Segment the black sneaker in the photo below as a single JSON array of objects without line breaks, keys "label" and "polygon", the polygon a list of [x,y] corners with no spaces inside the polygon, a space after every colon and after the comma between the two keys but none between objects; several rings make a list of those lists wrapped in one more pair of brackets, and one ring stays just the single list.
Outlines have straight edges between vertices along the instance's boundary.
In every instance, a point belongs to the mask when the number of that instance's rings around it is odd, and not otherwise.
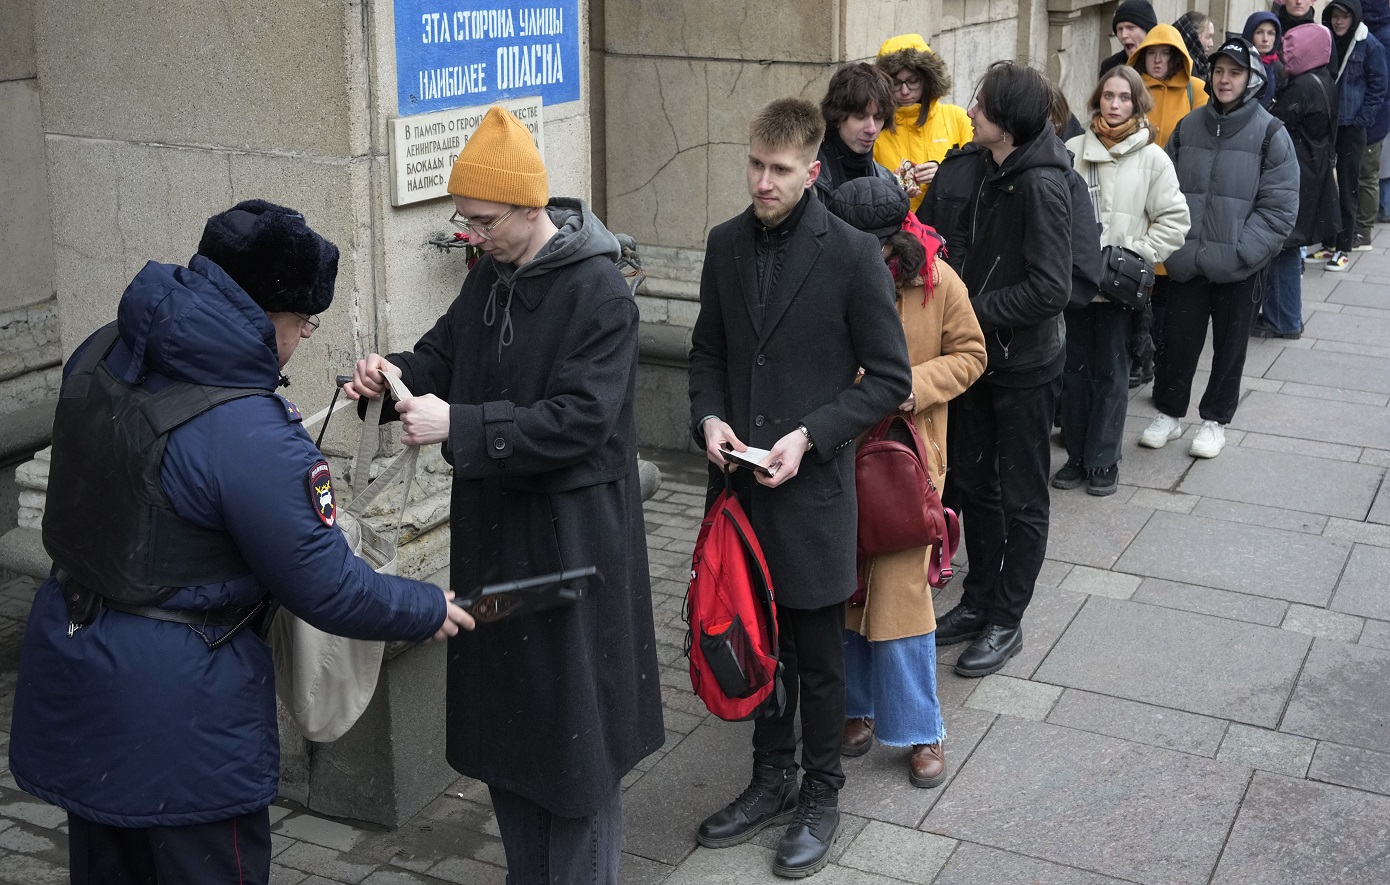
[{"label": "black sneaker", "polygon": [[1113,465],[1107,468],[1094,468],[1089,473],[1089,484],[1087,490],[1088,494],[1095,496],[1107,496],[1112,495],[1117,491],[1118,471],[1118,465]]},{"label": "black sneaker", "polygon": [[796,768],[782,769],[755,764],[752,782],[734,801],[702,822],[697,830],[697,841],[705,847],[718,849],[742,844],[767,827],[791,822],[798,806],[797,777]]},{"label": "black sneaker", "polygon": [[783,878],[801,878],[813,875],[828,863],[830,850],[839,827],[838,791],[820,781],[808,779],[802,783],[794,820],[780,841],[774,859],[773,873]]},{"label": "black sneaker", "polygon": [[1065,464],[1051,479],[1051,486],[1056,489],[1067,490],[1074,489],[1081,485],[1087,478],[1087,472],[1080,460],[1069,459]]}]

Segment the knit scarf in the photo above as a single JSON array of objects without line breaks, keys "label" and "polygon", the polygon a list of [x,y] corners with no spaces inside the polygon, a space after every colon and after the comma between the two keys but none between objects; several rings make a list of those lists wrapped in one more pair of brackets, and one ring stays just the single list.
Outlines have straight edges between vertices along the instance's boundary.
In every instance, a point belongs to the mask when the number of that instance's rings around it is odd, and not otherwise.
[{"label": "knit scarf", "polygon": [[1091,129],[1103,145],[1108,149],[1123,141],[1139,130],[1141,122],[1139,115],[1133,115],[1123,123],[1117,126],[1110,126],[1098,112],[1091,119]]}]

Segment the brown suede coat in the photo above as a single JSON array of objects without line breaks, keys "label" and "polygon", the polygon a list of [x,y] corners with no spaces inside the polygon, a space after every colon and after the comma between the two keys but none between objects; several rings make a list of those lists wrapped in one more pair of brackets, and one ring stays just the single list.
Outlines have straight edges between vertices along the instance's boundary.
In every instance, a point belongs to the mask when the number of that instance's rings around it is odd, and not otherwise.
[{"label": "brown suede coat", "polygon": [[[924,288],[920,283],[898,290],[897,304],[904,328],[911,363],[916,407],[913,419],[926,447],[931,477],[939,493],[943,487],[946,468],[947,403],[983,375],[986,365],[985,341],[963,282],[942,258],[935,259],[934,266],[938,279],[931,297],[923,307]],[[867,573],[867,594],[865,606],[847,606],[846,626],[874,642],[930,634],[936,625],[927,569],[929,547],[876,556],[860,565]]]}]

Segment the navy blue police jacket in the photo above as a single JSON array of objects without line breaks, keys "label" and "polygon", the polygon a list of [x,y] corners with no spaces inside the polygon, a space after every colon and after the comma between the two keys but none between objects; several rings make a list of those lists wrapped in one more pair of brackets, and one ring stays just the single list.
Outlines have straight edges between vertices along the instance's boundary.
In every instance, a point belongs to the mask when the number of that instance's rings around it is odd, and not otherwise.
[{"label": "navy blue police jacket", "polygon": [[[106,609],[72,634],[58,584],[51,577],[37,591],[23,643],[14,702],[9,766],[20,788],[90,821],[122,827],[176,826],[211,822],[259,810],[277,798],[279,745],[271,648],[249,629],[214,651],[192,627]],[[228,531],[249,568],[245,576],[221,583],[181,588],[162,605],[179,610],[250,606],[267,594],[319,629],[356,638],[423,640],[445,621],[444,594],[430,584],[377,574],[352,553],[330,512],[322,511],[306,477],[322,459],[292,406],[276,395],[255,395],[219,405],[171,432],[161,470],[163,486],[177,515],[203,527]],[[118,312],[119,339],[106,359],[110,369],[130,382],[156,386],[174,378],[199,384],[274,390],[279,374],[274,328],[262,310],[215,263],[196,255],[187,268],[149,262],[122,295]],[[213,640],[230,628],[214,627],[203,630]]]}]

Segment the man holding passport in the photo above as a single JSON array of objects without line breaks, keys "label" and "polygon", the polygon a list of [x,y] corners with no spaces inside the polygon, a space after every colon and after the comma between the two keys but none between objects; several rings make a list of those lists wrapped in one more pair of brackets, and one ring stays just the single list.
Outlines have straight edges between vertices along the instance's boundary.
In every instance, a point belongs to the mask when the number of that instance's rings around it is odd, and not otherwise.
[{"label": "man holding passport", "polygon": [[[743,843],[768,826],[789,824],[775,856],[774,873],[789,877],[809,876],[823,868],[839,824],[838,793],[844,781],[839,749],[845,709],[844,604],[856,587],[855,548],[857,517],[852,440],[902,403],[911,391],[911,376],[894,287],[875,237],[853,229],[830,214],[810,192],[820,170],[817,154],[825,129],[819,108],[804,100],[786,98],[765,106],[752,120],[746,179],[752,205],[738,216],[715,227],[709,237],[690,361],[693,434],[710,461],[710,500],[723,488],[724,449],[767,448],[768,476],[740,468],[732,481],[762,546],[775,589],[786,694],[785,710],[757,719],[753,733],[753,780],[738,798],[700,824],[699,843],[715,849]],[[803,778],[798,791],[795,722],[798,701],[801,705]]]}]

